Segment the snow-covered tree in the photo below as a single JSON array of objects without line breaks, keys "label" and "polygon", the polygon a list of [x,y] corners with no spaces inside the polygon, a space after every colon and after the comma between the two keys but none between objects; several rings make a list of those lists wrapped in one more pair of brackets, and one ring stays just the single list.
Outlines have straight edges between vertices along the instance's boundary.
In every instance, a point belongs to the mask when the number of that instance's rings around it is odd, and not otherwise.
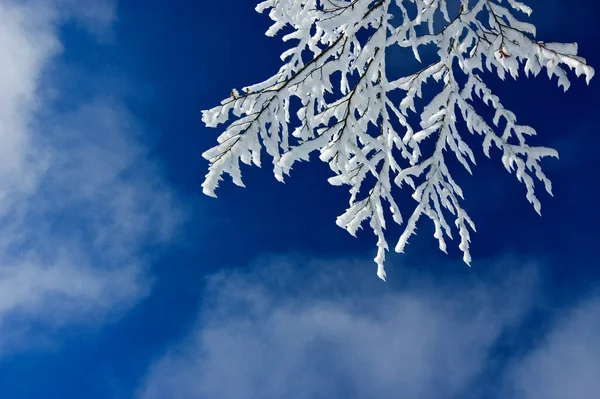
[{"label": "snow-covered tree", "polygon": [[[492,146],[500,149],[502,164],[525,185],[527,199],[539,214],[541,207],[534,191],[534,178],[539,180],[551,195],[551,183],[541,169],[540,159],[558,156],[552,149],[527,145],[527,138],[537,133],[533,128],[518,124],[514,113],[507,109],[486,84],[487,73],[516,78],[522,73],[535,76],[544,71],[565,90],[569,89],[568,68],[590,81],[595,71],[577,54],[577,45],[539,41],[535,37],[535,26],[518,18],[529,16],[533,10],[516,0],[265,0],[256,7],[257,12],[268,11],[273,23],[266,33],[270,37],[282,32],[284,41],[294,44],[280,56],[284,64],[277,73],[263,82],[233,92],[219,106],[203,112],[203,121],[209,128],[228,123],[217,144],[202,155],[211,162],[203,186],[205,194],[213,196],[224,173],[229,174],[236,185],[243,186],[239,163],[260,166],[262,148],[273,159],[275,177],[282,181],[297,160],[309,160],[309,154],[318,150],[320,160],[328,163],[334,174],[328,181],[334,185],[348,185],[350,193],[349,207],[336,221],[353,236],[366,220],[377,237],[377,275],[385,280],[384,259],[388,246],[384,232],[388,207],[392,221],[405,227],[394,249],[402,253],[421,215],[432,220],[440,250],[446,251],[445,237],[452,238],[453,229],[457,229],[464,261],[469,264],[470,231],[476,228],[462,205],[463,194],[446,163],[450,154],[470,173],[476,155],[465,140],[466,135],[482,136],[484,154],[489,157]],[[386,64],[386,54],[394,47],[405,49],[421,63],[421,56],[433,59],[420,69],[396,78]],[[402,186],[410,186],[415,206],[408,218],[403,217],[393,191]]]}]

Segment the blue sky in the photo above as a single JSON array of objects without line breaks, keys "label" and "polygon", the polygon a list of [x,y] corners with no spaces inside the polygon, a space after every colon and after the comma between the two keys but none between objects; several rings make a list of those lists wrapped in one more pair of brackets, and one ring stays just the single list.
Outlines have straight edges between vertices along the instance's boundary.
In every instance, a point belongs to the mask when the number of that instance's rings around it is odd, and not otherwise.
[{"label": "blue sky", "polygon": [[[316,162],[299,165],[285,184],[277,183],[268,169],[244,169],[246,189],[223,183],[217,201],[200,194],[207,163],[200,154],[213,145],[219,131],[203,127],[200,110],[214,106],[232,90],[264,79],[277,69],[283,46],[277,38],[264,37],[269,20],[253,11],[254,2],[163,0],[0,0],[0,265],[0,398],[180,398],[184,399],[359,398],[447,398],[588,399],[600,391],[600,281],[600,263],[597,257],[600,189],[597,184],[600,167],[597,113],[600,106],[598,81],[575,80],[567,94],[543,77],[515,82],[490,80],[490,85],[522,122],[534,126],[539,134],[535,142],[556,148],[562,157],[543,164],[554,185],[554,198],[541,193],[543,218],[538,216],[524,197],[524,188],[494,159],[478,154],[474,176],[460,175],[467,208],[478,226],[472,242],[473,267],[465,267],[457,250],[439,253],[429,225],[423,224],[404,254],[387,255],[387,284],[375,276],[375,240],[367,231],[354,238],[334,224],[347,202],[345,190],[327,185],[328,168]],[[597,50],[599,4],[593,1],[529,0],[540,40],[578,41],[581,53],[595,68],[600,66]],[[392,240],[401,232],[393,228],[387,233]],[[403,59],[389,61],[402,69]]]}]

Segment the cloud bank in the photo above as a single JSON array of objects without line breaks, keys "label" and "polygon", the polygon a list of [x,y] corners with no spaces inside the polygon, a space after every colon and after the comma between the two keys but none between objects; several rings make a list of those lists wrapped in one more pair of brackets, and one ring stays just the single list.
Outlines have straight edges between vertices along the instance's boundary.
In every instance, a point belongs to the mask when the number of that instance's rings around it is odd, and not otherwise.
[{"label": "cloud bank", "polygon": [[[75,106],[69,105],[69,97],[81,95],[63,88],[56,77],[66,70],[59,57],[66,50],[61,42],[60,26],[71,20],[94,35],[107,33],[115,17],[114,3],[110,1],[25,1],[10,0],[0,2],[0,142],[0,354],[32,344],[27,333],[33,325],[49,332],[68,325],[98,323],[129,308],[149,291],[147,248],[168,241],[180,219],[173,193],[160,175],[160,167],[148,156],[148,150],[139,140],[140,132],[135,120],[121,101],[106,88],[106,92],[96,91]],[[85,76],[93,81],[95,76]]]},{"label": "cloud bank", "polygon": [[241,271],[223,272],[209,278],[198,322],[186,339],[173,345],[156,360],[137,396],[142,399],[173,397],[180,399],[371,398],[393,399],[404,398],[444,399],[448,398],[593,399],[599,390],[597,372],[600,368],[600,296],[581,304],[569,311],[559,311],[556,323],[551,323],[548,335],[540,332],[531,349],[520,342],[524,327],[530,333],[529,316],[545,306],[537,267],[509,258],[486,265],[486,269],[499,271],[484,281],[465,277],[449,282],[441,278],[429,279],[422,274],[404,272],[405,285],[399,289],[373,283],[366,262],[298,260],[292,257],[277,257],[257,262]]},{"label": "cloud bank", "polygon": [[[276,259],[249,269],[261,271],[248,273],[224,273],[210,278],[199,323],[187,340],[171,349],[152,368],[139,397],[146,399],[169,397],[214,399],[329,398],[443,398],[464,397],[485,368],[488,357],[501,336],[517,328],[525,315],[531,309],[535,296],[536,274],[530,270],[514,276],[506,276],[492,284],[470,282],[442,284],[418,280],[399,291],[393,291],[384,285],[356,290],[349,287],[365,287],[364,281],[373,280],[365,272],[370,269],[356,262],[302,262]],[[344,271],[344,276],[330,274],[332,270]]]}]

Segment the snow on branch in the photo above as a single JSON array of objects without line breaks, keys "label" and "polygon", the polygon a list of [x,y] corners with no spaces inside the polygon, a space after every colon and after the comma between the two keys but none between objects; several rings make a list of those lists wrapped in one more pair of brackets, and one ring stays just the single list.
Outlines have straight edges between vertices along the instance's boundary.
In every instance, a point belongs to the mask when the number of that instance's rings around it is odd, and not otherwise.
[{"label": "snow on branch", "polygon": [[[282,182],[297,161],[308,160],[311,153],[318,151],[320,160],[329,164],[334,176],[328,180],[332,185],[349,185],[349,207],[336,221],[353,236],[365,221],[377,236],[377,275],[385,281],[384,258],[388,246],[384,232],[389,208],[392,221],[405,227],[394,249],[402,253],[419,220],[423,215],[432,221],[440,249],[446,252],[446,241],[457,230],[465,262],[470,263],[470,232],[476,228],[462,205],[463,193],[445,162],[449,153],[469,172],[475,163],[475,154],[465,140],[465,133],[483,137],[483,153],[489,157],[492,145],[500,149],[502,164],[525,185],[527,199],[540,214],[541,206],[533,188],[537,178],[551,195],[551,183],[541,169],[540,160],[545,157],[557,157],[557,153],[550,148],[528,146],[527,137],[536,133],[533,128],[518,124],[515,114],[506,108],[484,81],[485,70],[503,79],[523,74],[535,76],[544,71],[566,91],[569,87],[568,69],[590,81],[595,72],[577,53],[577,44],[549,43],[536,40],[534,26],[519,19],[532,13],[530,8],[516,0],[460,0],[453,9],[443,0],[265,0],[255,8],[260,12],[268,11],[273,23],[267,32],[270,37],[284,31],[283,41],[294,43],[281,56],[283,65],[276,74],[263,82],[233,92],[219,106],[203,112],[203,122],[210,127],[226,124],[216,146],[202,154],[211,163],[203,185],[204,193],[213,197],[223,174],[229,174],[236,185],[243,186],[240,164],[260,166],[262,149],[272,158],[275,177]],[[389,81],[386,63],[386,51],[395,46],[407,49],[421,63],[420,53],[433,46],[437,54],[435,61],[416,72]],[[411,188],[416,205],[405,220],[392,193],[393,186]],[[490,107],[496,115],[489,123],[481,115],[481,108]],[[427,85],[428,92],[437,91],[433,96],[423,94]],[[425,106],[417,108],[416,103],[428,101]],[[421,120],[415,125],[414,116]]]}]

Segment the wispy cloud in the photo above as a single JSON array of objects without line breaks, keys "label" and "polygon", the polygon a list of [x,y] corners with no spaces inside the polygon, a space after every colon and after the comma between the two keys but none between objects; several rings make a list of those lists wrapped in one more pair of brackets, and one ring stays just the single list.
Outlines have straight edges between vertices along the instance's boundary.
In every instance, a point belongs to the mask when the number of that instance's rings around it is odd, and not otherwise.
[{"label": "wispy cloud", "polygon": [[[353,262],[322,262],[275,259],[262,265],[254,265],[249,272],[223,273],[210,279],[198,325],[186,341],[168,351],[152,368],[139,397],[146,399],[169,397],[218,399],[323,398],[453,398],[465,393],[485,368],[488,357],[501,336],[517,328],[534,303],[537,278],[532,269],[488,283],[469,281],[447,284],[426,282],[419,277],[397,292],[384,287],[363,288],[370,277],[361,272],[368,269]],[[344,270],[344,275],[332,274],[332,270]]]},{"label": "wispy cloud", "polygon": [[60,55],[63,50],[59,32],[60,25],[71,18],[94,34],[105,34],[115,18],[114,3],[110,1],[77,2],[68,0],[40,1],[15,1],[0,1],[0,145],[0,353],[29,344],[26,332],[31,323],[52,330],[74,323],[96,322],[130,307],[149,291],[147,247],[169,240],[180,218],[173,193],[161,177],[159,166],[150,159],[147,148],[139,140],[139,129],[135,120],[121,101],[108,93],[96,92],[75,107],[57,107],[54,102],[80,93],[64,92],[53,77],[60,74]]},{"label": "wispy cloud", "polygon": [[549,335],[540,340],[539,344],[534,351],[519,361],[511,371],[507,379],[507,397],[518,399],[561,399],[565,398],[580,399],[592,399],[597,398],[600,391],[600,381],[599,377],[600,363],[600,297],[596,296],[578,305],[572,310],[557,318],[554,326]]}]

